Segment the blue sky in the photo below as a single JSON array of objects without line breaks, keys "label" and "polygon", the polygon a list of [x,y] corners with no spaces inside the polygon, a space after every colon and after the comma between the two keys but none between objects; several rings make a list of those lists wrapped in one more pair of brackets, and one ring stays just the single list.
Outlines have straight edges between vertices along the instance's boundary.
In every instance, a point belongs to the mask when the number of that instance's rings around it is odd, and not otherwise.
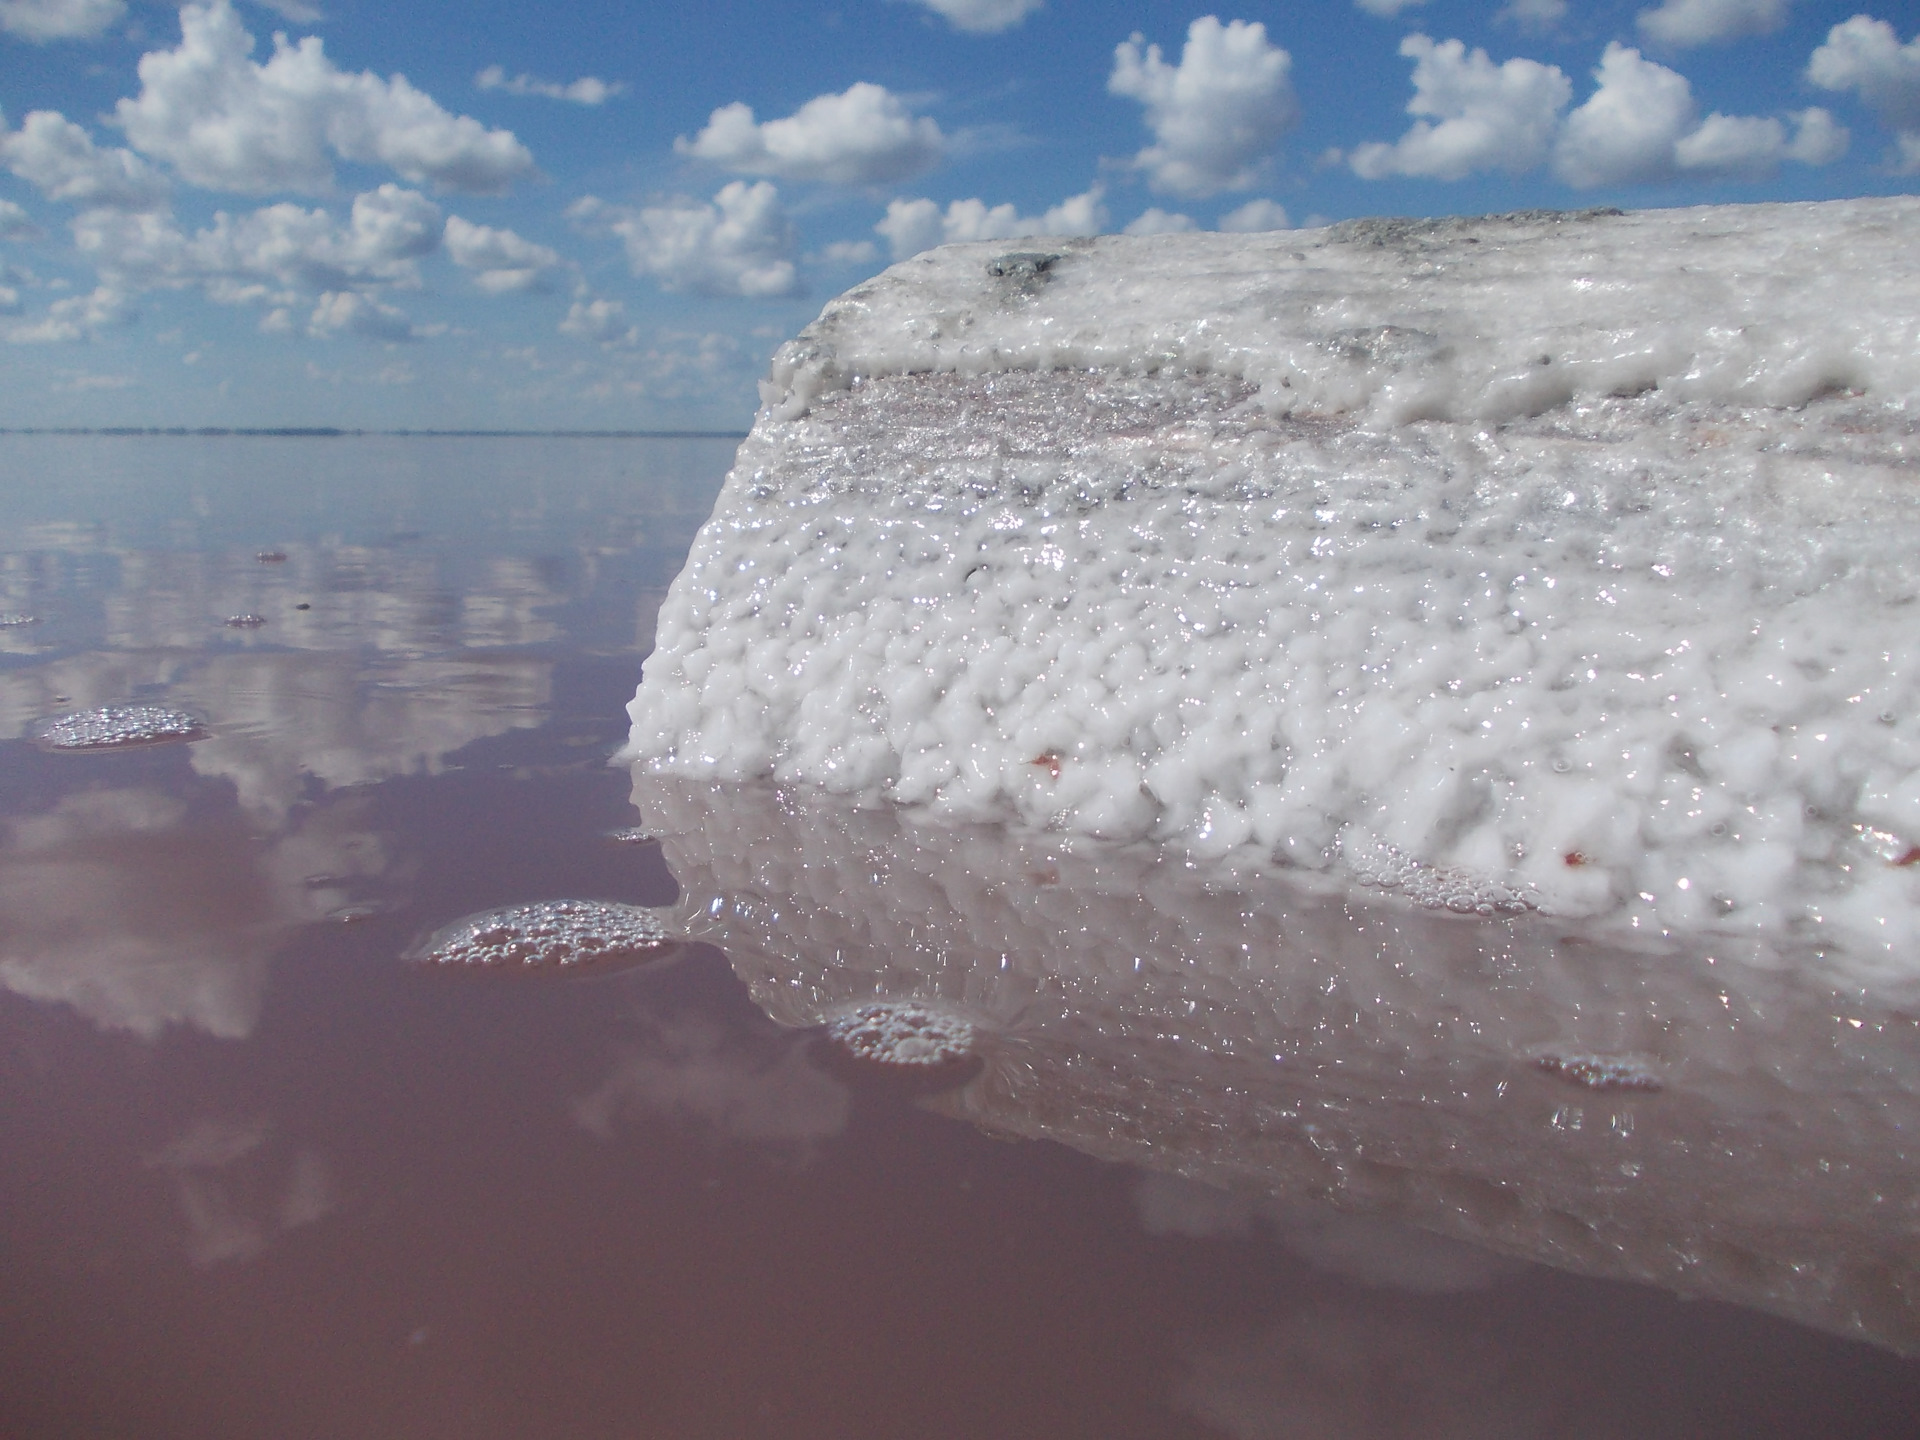
[{"label": "blue sky", "polygon": [[1632,207],[1910,193],[1920,184],[1920,20],[1907,3],[1866,12],[1804,0],[1368,0],[1223,7],[1018,0],[838,0],[838,4],[524,5],[344,0],[0,0],[0,425],[332,425],[373,428],[734,428],[747,424],[767,355],[834,294],[897,259],[941,240],[1166,228],[1277,228],[1351,217],[1613,204]]}]

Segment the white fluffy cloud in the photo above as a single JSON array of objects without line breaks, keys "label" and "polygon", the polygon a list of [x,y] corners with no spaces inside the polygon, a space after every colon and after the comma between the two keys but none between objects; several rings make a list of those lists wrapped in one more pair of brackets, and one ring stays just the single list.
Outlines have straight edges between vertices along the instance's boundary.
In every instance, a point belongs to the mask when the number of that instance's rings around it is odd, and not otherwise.
[{"label": "white fluffy cloud", "polygon": [[59,39],[80,39],[97,37],[125,14],[124,0],[0,0],[0,30],[36,43]]},{"label": "white fluffy cloud", "polygon": [[[34,239],[40,232],[24,208],[12,201],[0,200],[0,239]],[[0,267],[0,273],[4,273],[4,267]]]},{"label": "white fluffy cloud", "polygon": [[1212,15],[1192,21],[1179,65],[1167,64],[1157,44],[1142,49],[1143,37],[1137,34],[1116,48],[1115,65],[1108,82],[1109,92],[1142,102],[1156,143],[1140,151],[1133,162],[1147,173],[1154,190],[1198,198],[1255,184],[1263,162],[1297,118],[1298,108],[1290,78],[1289,52],[1269,43],[1263,24],[1235,20],[1224,26]]},{"label": "white fluffy cloud", "polygon": [[793,258],[795,234],[773,183],[734,181],[721,188],[711,203],[682,197],[638,210],[608,205],[589,196],[569,207],[569,216],[588,228],[608,231],[621,239],[634,274],[653,277],[665,290],[714,296],[777,297],[797,293],[798,277]]},{"label": "white fluffy cloud", "polygon": [[332,158],[385,165],[409,180],[472,193],[498,193],[532,169],[532,156],[508,130],[488,130],[471,117],[452,115],[403,78],[336,70],[314,36],[292,43],[276,34],[273,55],[263,66],[249,59],[255,42],[227,0],[213,0],[181,9],[182,40],[177,49],[149,52],[139,63],[142,92],[117,104],[116,118],[136,150],[171,164],[190,184],[245,193],[279,190],[324,191],[333,183]]},{"label": "white fluffy cloud", "polygon": [[623,302],[616,299],[582,297],[575,299],[558,327],[559,332],[574,338],[601,343],[633,340],[636,332],[628,322]]},{"label": "white fluffy cloud", "polygon": [[128,323],[136,315],[130,295],[110,285],[101,285],[87,295],[68,297],[54,302],[40,320],[14,325],[4,333],[11,343],[56,343],[83,340],[95,332]]},{"label": "white fluffy cloud", "polygon": [[17,133],[0,129],[0,160],[16,175],[34,185],[49,198],[80,207],[107,207],[139,211],[164,207],[170,191],[164,176],[125,148],[99,149],[85,130],[54,111],[29,112]]},{"label": "white fluffy cloud", "polygon": [[1124,234],[1137,236],[1182,233],[1193,231],[1199,228],[1196,222],[1185,214],[1168,212],[1153,206],[1122,228]]},{"label": "white fluffy cloud", "polygon": [[1884,125],[1896,133],[1895,166],[1908,173],[1920,172],[1920,35],[1903,46],[1890,24],[1861,14],[1831,28],[1825,42],[1813,52],[1806,74],[1813,83],[1833,91],[1855,91]]},{"label": "white fluffy cloud", "polygon": [[1427,0],[1355,0],[1357,7],[1369,13],[1385,18],[1393,18],[1404,10],[1424,4]]},{"label": "white fluffy cloud", "polygon": [[1640,12],[1635,20],[1639,28],[1653,43],[1673,50],[1772,32],[1786,22],[1789,0],[1664,0],[1659,6]]},{"label": "white fluffy cloud", "polygon": [[324,211],[281,202],[239,217],[218,213],[211,226],[187,236],[166,215],[93,210],[75,219],[76,247],[117,283],[127,287],[202,285],[215,300],[236,304],[270,297],[270,288],[310,293],[340,292],[367,287],[414,287],[419,284],[418,261],[439,247],[444,229],[440,209],[420,194],[389,183],[355,198],[344,226]]},{"label": "white fluffy cloud", "polygon": [[397,342],[419,338],[404,312],[355,291],[322,294],[309,319],[307,332],[316,338],[328,338],[345,333],[376,341]]},{"label": "white fluffy cloud", "polygon": [[1283,206],[1269,199],[1252,199],[1219,219],[1216,229],[1228,233],[1253,233],[1285,230],[1291,228],[1289,217]]},{"label": "white fluffy cloud", "polygon": [[691,139],[676,139],[676,151],[740,173],[850,185],[886,184],[904,180],[934,167],[944,156],[947,141],[932,118],[913,116],[902,101],[882,86],[860,81],[842,93],[817,96],[788,117],[756,124],[753,108],[739,101],[714,110],[706,127]]},{"label": "white fluffy cloud", "polygon": [[889,204],[885,217],[873,228],[888,241],[895,260],[903,259],[943,243],[1042,236],[1089,236],[1105,232],[1109,219],[1101,187],[1097,186],[1064,201],[1039,216],[1022,216],[1012,203],[989,207],[977,198],[953,201],[944,212],[930,199],[896,199]]},{"label": "white fluffy cloud", "polygon": [[1399,53],[1416,61],[1413,77],[1415,93],[1406,110],[1419,119],[1396,144],[1367,143],[1356,148],[1349,159],[1354,172],[1369,180],[1395,174],[1456,180],[1476,171],[1499,169],[1517,174],[1536,167],[1547,155],[1572,92],[1571,82],[1559,68],[1516,57],[1496,66],[1483,49],[1468,52],[1457,38],[1438,43],[1419,33],[1403,39]]},{"label": "white fluffy cloud", "polygon": [[1683,175],[1706,177],[1751,177],[1769,174],[1784,160],[1823,165],[1845,151],[1846,133],[1824,109],[1797,112],[1792,137],[1779,119],[1712,114],[1699,122],[1689,82],[1678,73],[1645,59],[1636,49],[1610,43],[1595,74],[1600,86],[1590,99],[1568,115],[1554,154],[1554,170],[1566,182],[1579,187],[1664,181]]},{"label": "white fluffy cloud", "polygon": [[489,295],[541,288],[549,271],[559,263],[560,257],[553,249],[527,240],[510,230],[475,224],[455,215],[445,221],[444,240],[449,255],[456,265],[476,272],[473,282]]},{"label": "white fluffy cloud", "polygon": [[1029,14],[1041,8],[1044,0],[918,0],[925,8],[945,18],[955,29],[974,34],[998,33],[1017,25]]},{"label": "white fluffy cloud", "polygon": [[624,92],[625,86],[619,82],[607,82],[593,76],[586,76],[565,84],[538,79],[525,73],[509,77],[503,67],[497,64],[485,68],[475,76],[475,85],[482,90],[498,90],[515,96],[537,96],[595,107]]}]

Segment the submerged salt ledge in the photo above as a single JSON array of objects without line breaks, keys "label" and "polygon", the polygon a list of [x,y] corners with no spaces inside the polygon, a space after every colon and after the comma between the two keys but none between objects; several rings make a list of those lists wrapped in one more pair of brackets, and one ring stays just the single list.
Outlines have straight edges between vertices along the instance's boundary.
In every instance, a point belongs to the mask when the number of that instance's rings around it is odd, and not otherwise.
[{"label": "submerged salt ledge", "polygon": [[841,299],[776,361],[769,402],[669,598],[635,703],[629,755],[660,771],[810,783],[844,794],[1298,869],[1464,911],[1539,909],[1645,935],[1724,936],[1819,950],[1862,982],[1906,976],[1920,931],[1920,580],[1920,202],[1904,199],[1563,218],[1362,225],[1286,235],[1077,242],[1045,270],[990,275],[995,247],[953,247],[901,266]]}]

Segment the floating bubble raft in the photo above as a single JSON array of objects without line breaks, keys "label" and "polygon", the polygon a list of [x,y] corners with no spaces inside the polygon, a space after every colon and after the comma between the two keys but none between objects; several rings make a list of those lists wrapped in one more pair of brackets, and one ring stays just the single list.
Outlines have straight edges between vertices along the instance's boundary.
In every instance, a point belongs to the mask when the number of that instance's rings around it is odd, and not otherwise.
[{"label": "floating bubble raft", "polygon": [[256,560],[261,563],[278,563],[285,562],[288,557],[285,551],[274,549],[259,551],[256,556]]},{"label": "floating bubble raft", "polygon": [[201,739],[207,734],[203,723],[191,714],[158,706],[136,705],[108,707],[62,715],[46,723],[37,737],[43,747],[58,750],[86,750],[116,748]]},{"label": "floating bubble raft", "polygon": [[36,622],[36,617],[30,614],[14,612],[0,612],[0,628],[13,628],[31,625]]},{"label": "floating bubble raft", "polygon": [[652,832],[642,827],[623,827],[606,832],[605,839],[624,845],[637,845],[647,843],[655,838]]},{"label": "floating bubble raft", "polygon": [[865,1004],[827,1023],[827,1038],[850,1058],[873,1065],[929,1070],[958,1066],[975,1058],[976,1032],[972,1023],[916,1002],[880,1001]]},{"label": "floating bubble raft", "polygon": [[253,629],[263,627],[267,622],[264,617],[250,613],[228,617],[224,622],[226,627],[239,629]]},{"label": "floating bubble raft", "polygon": [[467,917],[434,933],[407,957],[425,965],[457,969],[573,970],[615,961],[657,958],[673,939],[653,911],[621,903],[569,899],[544,901],[495,909]]},{"label": "floating bubble raft", "polygon": [[1534,1061],[1542,1071],[1590,1089],[1653,1092],[1663,1089],[1660,1079],[1644,1064],[1628,1058],[1585,1055],[1541,1056]]}]

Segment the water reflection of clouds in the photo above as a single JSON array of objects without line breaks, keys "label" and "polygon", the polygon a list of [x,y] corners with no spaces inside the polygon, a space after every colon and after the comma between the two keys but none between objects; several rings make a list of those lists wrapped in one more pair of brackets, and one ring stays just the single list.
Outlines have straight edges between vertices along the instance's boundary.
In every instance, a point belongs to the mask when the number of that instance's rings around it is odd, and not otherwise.
[{"label": "water reflection of clouds", "polygon": [[337,1207],[337,1190],[330,1167],[317,1152],[276,1142],[271,1125],[263,1120],[238,1122],[202,1118],[147,1158],[147,1165],[168,1175],[188,1230],[187,1255],[196,1267],[255,1259],[279,1236],[319,1221]]},{"label": "water reflection of clouds", "polygon": [[221,1038],[249,1036],[258,1018],[270,955],[292,929],[332,914],[365,881],[377,881],[390,866],[384,847],[351,797],[312,807],[279,833],[264,832],[233,811],[197,815],[179,798],[147,788],[85,790],[65,797],[47,812],[6,822],[0,830],[0,986],[29,999],[66,1003],[102,1027],[153,1037],[170,1024],[185,1024]]},{"label": "water reflection of clouds", "polygon": [[[118,578],[105,593],[105,647],[9,669],[0,690],[0,738],[21,739],[50,714],[142,699],[189,709],[207,721],[211,737],[186,749],[194,774],[232,784],[239,812],[209,817],[152,790],[120,789],[71,794],[46,813],[7,824],[0,867],[0,985],[26,997],[68,1003],[100,1025],[150,1036],[177,1022],[229,1039],[249,1035],[257,1018],[269,956],[295,927],[360,907],[391,875],[393,857],[359,805],[339,793],[403,775],[439,773],[448,757],[477,740],[544,724],[551,709],[552,660],[474,647],[524,645],[556,633],[539,612],[557,598],[535,566],[502,559],[468,592],[446,589],[431,558],[388,550],[290,546],[285,564],[197,552],[121,551]],[[53,526],[27,538],[68,552],[100,543],[92,527]],[[233,613],[263,613],[271,623],[257,631],[223,630],[222,618]],[[105,758],[73,761],[76,782],[110,779]]]},{"label": "water reflection of clouds", "polygon": [[742,1037],[699,1015],[648,1022],[644,1043],[620,1056],[601,1085],[575,1102],[572,1114],[581,1128],[603,1140],[612,1140],[623,1120],[643,1115],[690,1119],[731,1140],[801,1150],[839,1134],[848,1123],[848,1089],[816,1068],[793,1037]]},{"label": "water reflection of clouds", "polygon": [[1483,1289],[1523,1269],[1521,1263],[1464,1242],[1371,1216],[1350,1214],[1316,1203],[1286,1201],[1224,1190],[1163,1172],[1146,1171],[1136,1187],[1136,1204],[1142,1228],[1151,1235],[1201,1239],[1267,1233],[1297,1258],[1319,1271],[1372,1287],[1427,1295]]}]

